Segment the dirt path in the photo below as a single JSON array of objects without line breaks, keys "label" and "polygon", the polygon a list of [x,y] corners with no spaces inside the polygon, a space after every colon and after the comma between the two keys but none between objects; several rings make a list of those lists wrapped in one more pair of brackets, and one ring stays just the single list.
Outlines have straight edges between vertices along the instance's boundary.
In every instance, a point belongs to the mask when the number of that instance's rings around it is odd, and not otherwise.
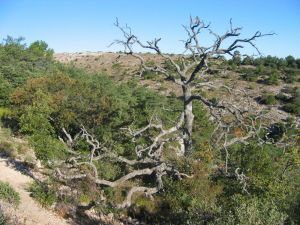
[{"label": "dirt path", "polygon": [[20,194],[21,201],[19,207],[16,209],[8,209],[10,214],[16,215],[18,219],[22,222],[27,225],[62,225],[69,224],[64,220],[51,211],[43,208],[34,201],[30,196],[30,193],[26,189],[29,183],[34,180],[28,176],[23,174],[15,168],[13,164],[8,163],[6,159],[0,157],[0,180],[7,182]]}]

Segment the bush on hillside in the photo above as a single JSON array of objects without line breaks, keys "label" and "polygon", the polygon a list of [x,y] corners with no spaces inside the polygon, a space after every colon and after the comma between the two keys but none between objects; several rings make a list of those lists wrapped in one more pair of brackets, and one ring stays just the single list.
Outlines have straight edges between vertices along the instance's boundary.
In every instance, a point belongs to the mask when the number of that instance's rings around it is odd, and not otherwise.
[{"label": "bush on hillside", "polygon": [[260,103],[268,105],[272,105],[276,104],[276,99],[274,95],[266,94],[262,96],[259,101]]},{"label": "bush on hillside", "polygon": [[20,197],[19,193],[14,190],[10,185],[9,183],[4,182],[0,181],[0,200],[2,200],[7,202],[16,206],[18,206],[20,202]]}]

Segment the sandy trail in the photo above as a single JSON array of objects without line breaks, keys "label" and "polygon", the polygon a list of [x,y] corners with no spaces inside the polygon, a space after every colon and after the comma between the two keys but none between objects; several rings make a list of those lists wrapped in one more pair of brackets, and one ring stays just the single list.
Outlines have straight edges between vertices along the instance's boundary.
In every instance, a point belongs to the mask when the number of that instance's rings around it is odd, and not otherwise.
[{"label": "sandy trail", "polygon": [[30,177],[23,174],[15,168],[13,164],[9,163],[6,159],[0,157],[0,180],[7,182],[20,194],[21,199],[20,204],[17,209],[8,209],[9,213],[13,215],[16,215],[18,219],[22,222],[27,225],[64,225],[69,224],[65,220],[61,218],[53,212],[49,210],[43,208],[30,197],[30,193],[26,189],[29,183],[34,180]]}]

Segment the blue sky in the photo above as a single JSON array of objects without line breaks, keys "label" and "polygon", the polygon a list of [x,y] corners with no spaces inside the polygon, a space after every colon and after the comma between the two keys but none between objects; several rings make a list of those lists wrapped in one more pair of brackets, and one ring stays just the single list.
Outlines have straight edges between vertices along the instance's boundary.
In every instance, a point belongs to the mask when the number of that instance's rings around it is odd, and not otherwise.
[{"label": "blue sky", "polygon": [[[211,22],[211,28],[220,33],[227,31],[229,18],[233,18],[233,23],[244,28],[243,33],[245,38],[258,30],[265,32],[275,31],[278,35],[264,38],[257,41],[257,45],[264,55],[270,54],[281,57],[291,55],[300,58],[300,0],[294,0],[204,0],[0,0],[0,40],[9,35],[14,37],[23,36],[29,43],[36,40],[44,40],[57,52],[96,51],[112,51],[123,50],[119,46],[107,47],[115,39],[121,37],[121,33],[113,26],[116,16],[120,22],[129,24],[137,36],[143,40],[150,40],[155,37],[162,37],[161,47],[164,51],[177,53],[182,52],[183,47],[180,41],[186,37],[181,25],[188,23],[189,15],[198,16],[207,22]],[[202,43],[206,44],[212,39],[204,35]],[[252,54],[253,52],[250,48],[246,48],[245,53]]]}]

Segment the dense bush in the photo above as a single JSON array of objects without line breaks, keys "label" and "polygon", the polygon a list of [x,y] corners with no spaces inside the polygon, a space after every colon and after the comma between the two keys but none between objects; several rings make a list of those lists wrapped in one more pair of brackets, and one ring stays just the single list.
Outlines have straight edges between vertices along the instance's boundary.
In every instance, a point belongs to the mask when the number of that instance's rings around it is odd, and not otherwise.
[{"label": "dense bush", "polygon": [[276,71],[272,71],[265,80],[266,84],[271,85],[278,85],[279,83],[279,73]]},{"label": "dense bush", "polygon": [[244,57],[242,61],[242,65],[253,65],[254,61],[254,58],[249,56],[245,56],[247,57]]},{"label": "dense bush", "polygon": [[241,78],[244,80],[253,82],[257,81],[259,74],[256,70],[248,68],[243,68],[240,70],[241,76]]},{"label": "dense bush", "polygon": [[15,88],[25,83],[28,78],[41,76],[45,75],[51,71],[54,67],[54,63],[52,59],[53,55],[53,50],[49,49],[47,44],[42,41],[38,41],[34,42],[27,47],[26,44],[23,44],[24,39],[22,38],[15,39],[9,36],[8,36],[0,46],[0,106],[4,106],[9,104],[9,96]]},{"label": "dense bush", "polygon": [[254,66],[262,65],[275,69],[285,69],[286,67],[291,68],[296,68],[300,69],[300,63],[299,59],[296,59],[292,56],[288,56],[285,58],[281,58],[275,57],[268,55],[270,56],[256,58],[254,59],[248,56],[244,57],[243,61],[242,59],[242,64],[245,65],[256,65]]},{"label": "dense bush", "polygon": [[[14,105],[20,115],[20,120],[21,130],[24,134],[41,137],[42,136],[54,137],[61,134],[62,126],[72,132],[76,132],[80,124],[84,124],[90,130],[102,141],[109,142],[119,141],[129,142],[119,129],[134,122],[136,126],[141,126],[148,122],[148,120],[154,113],[165,121],[167,125],[179,115],[175,114],[165,114],[163,110],[164,105],[168,105],[176,111],[180,106],[178,100],[160,96],[156,93],[138,87],[133,83],[119,85],[115,85],[108,77],[98,75],[87,77],[80,76],[73,78],[66,75],[63,75],[44,78],[36,78],[29,80],[24,87],[16,89],[11,98]],[[120,152],[126,151],[129,146],[124,146],[120,145],[116,150]]]},{"label": "dense bush", "polygon": [[288,68],[284,70],[285,75],[284,79],[286,83],[292,83],[296,81],[300,81],[300,70],[298,69],[296,69]]},{"label": "dense bush", "polygon": [[[228,214],[229,212],[246,213],[239,215],[234,213],[235,220],[240,220],[242,215],[244,221],[242,224],[247,224],[247,217],[251,218],[250,213],[254,216],[257,221],[273,220],[276,218],[280,221],[288,221],[295,225],[299,222],[299,218],[294,212],[298,210],[297,201],[299,201],[299,196],[296,190],[300,181],[300,177],[296,172],[300,165],[299,150],[296,143],[285,151],[270,144],[259,146],[254,142],[249,145],[244,147],[236,146],[230,150],[232,163],[234,163],[236,168],[241,168],[241,172],[247,177],[246,186],[242,183],[238,184],[228,178],[219,180],[226,183],[225,188],[220,199]],[[237,205],[229,199],[236,199],[237,196],[240,203]],[[248,209],[245,208],[245,212],[237,212],[244,207],[251,207]],[[265,210],[268,216],[259,213]],[[244,186],[249,194],[244,191],[243,188]]]},{"label": "dense bush", "polygon": [[253,224],[285,224],[286,219],[288,216],[284,213],[279,210],[274,204],[272,200],[268,199],[264,199],[257,197],[250,197],[237,195],[230,199],[232,206],[232,211],[221,212],[219,217],[215,221],[209,224],[221,224],[219,225],[236,224],[244,225]]},{"label": "dense bush", "polygon": [[276,103],[276,99],[274,95],[263,95],[259,100],[260,103],[268,105],[274,105]]},{"label": "dense bush", "polygon": [[10,183],[7,183],[0,181],[0,200],[2,200],[7,202],[16,206],[20,203],[20,198],[19,193],[14,190],[9,184]]},{"label": "dense bush", "polygon": [[283,103],[282,109],[286,111],[287,112],[297,115],[300,115],[300,93],[299,88],[295,87],[295,88],[284,90],[275,97]]},{"label": "dense bush", "polygon": [[29,192],[31,192],[31,196],[35,199],[44,207],[51,207],[55,202],[57,198],[55,191],[47,188],[35,182],[33,182],[29,187]]}]

